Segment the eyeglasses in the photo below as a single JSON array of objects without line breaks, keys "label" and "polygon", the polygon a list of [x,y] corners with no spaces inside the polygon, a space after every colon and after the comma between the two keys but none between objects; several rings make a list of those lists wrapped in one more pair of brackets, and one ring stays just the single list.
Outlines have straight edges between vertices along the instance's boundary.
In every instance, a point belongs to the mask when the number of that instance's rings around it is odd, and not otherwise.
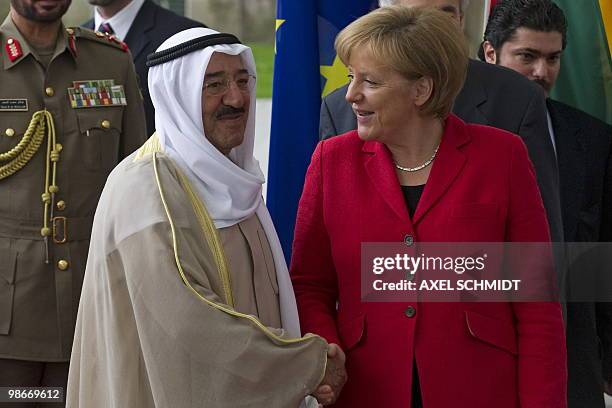
[{"label": "eyeglasses", "polygon": [[232,83],[236,84],[237,89],[241,92],[246,94],[253,90],[257,78],[253,75],[245,74],[239,76],[235,79],[224,78],[212,79],[204,83],[203,89],[206,96],[221,96],[226,94],[229,90]]}]

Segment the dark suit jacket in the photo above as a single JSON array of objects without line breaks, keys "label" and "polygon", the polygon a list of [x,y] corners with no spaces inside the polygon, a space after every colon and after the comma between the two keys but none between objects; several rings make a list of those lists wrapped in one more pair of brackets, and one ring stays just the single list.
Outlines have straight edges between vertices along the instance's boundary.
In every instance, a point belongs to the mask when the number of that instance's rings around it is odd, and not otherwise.
[{"label": "dark suit jacket", "polygon": [[[581,111],[548,98],[547,103],[555,137],[559,167],[564,235],[567,242],[612,242],[612,127]],[[604,379],[612,378],[612,303],[567,302],[568,396],[569,407],[582,408],[602,408],[604,404],[601,388],[601,372],[603,363]],[[579,274],[586,272],[579,267],[570,271],[570,282],[585,278]],[[574,286],[570,283],[570,292]]]},{"label": "dark suit jacket", "polygon": [[[549,135],[545,112],[545,100],[541,89],[518,73],[505,68],[477,61],[470,60],[465,84],[455,101],[453,112],[466,122],[488,125],[509,131],[521,136],[528,149],[530,157],[536,170],[537,179],[547,213],[552,241],[563,241],[558,181],[558,171],[553,147]],[[350,105],[344,98],[346,94],[347,85],[325,97],[321,106],[320,123],[320,138],[325,139],[357,128],[356,119]]]},{"label": "dark suit jacket", "polygon": [[[154,110],[148,90],[148,69],[146,65],[147,55],[154,52],[166,39],[179,32],[193,27],[207,27],[201,23],[179,15],[158,5],[150,0],[146,0],[136,16],[124,40],[132,54],[137,74],[139,78],[144,101],[147,130],[147,134],[151,135],[155,130],[155,121]],[[82,25],[87,28],[94,29],[94,18]]]}]

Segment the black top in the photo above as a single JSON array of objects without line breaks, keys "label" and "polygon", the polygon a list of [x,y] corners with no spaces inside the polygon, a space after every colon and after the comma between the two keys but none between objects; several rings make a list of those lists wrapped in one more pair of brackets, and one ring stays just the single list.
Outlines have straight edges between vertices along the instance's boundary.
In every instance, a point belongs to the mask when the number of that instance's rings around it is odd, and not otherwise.
[{"label": "black top", "polygon": [[[411,218],[412,218],[424,189],[425,185],[419,185],[417,186],[401,186],[405,201]],[[412,401],[411,408],[423,408],[422,402],[416,360],[414,360],[413,366]]]},{"label": "black top", "polygon": [[423,192],[425,185],[411,186],[401,186],[404,197],[409,213],[410,217],[412,218],[419,201]]}]

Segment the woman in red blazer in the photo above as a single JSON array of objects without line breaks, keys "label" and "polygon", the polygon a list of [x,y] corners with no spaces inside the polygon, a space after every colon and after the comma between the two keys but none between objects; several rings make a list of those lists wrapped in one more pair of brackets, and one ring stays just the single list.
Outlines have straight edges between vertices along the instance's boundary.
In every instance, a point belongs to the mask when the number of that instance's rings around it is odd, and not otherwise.
[{"label": "woman in red blazer", "polygon": [[312,158],[298,212],[291,269],[303,333],[314,332],[341,346],[346,354],[347,382],[334,406],[341,407],[424,408],[565,408],[566,382],[565,343],[560,305],[554,302],[528,303],[367,303],[360,300],[360,259],[362,242],[544,242],[549,240],[545,212],[524,144],[517,136],[498,129],[466,124],[449,112],[464,79],[468,56],[461,31],[440,11],[390,6],[373,12],[351,23],[336,39],[337,53],[349,68],[351,83],[347,94],[358,120],[358,130],[319,143]]}]

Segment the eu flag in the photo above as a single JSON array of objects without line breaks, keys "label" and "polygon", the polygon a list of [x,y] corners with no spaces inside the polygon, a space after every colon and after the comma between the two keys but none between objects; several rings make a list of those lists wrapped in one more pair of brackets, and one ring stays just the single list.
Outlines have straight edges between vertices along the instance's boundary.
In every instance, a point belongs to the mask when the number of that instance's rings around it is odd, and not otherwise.
[{"label": "eu flag", "polygon": [[377,0],[277,0],[276,49],[273,86],[272,116],[267,194],[267,204],[277,230],[286,258],[289,263],[298,201],[302,191],[305,173],[318,139],[319,114],[322,97],[346,83],[348,72],[336,56],[333,43],[340,30],[353,21],[376,7]]}]

